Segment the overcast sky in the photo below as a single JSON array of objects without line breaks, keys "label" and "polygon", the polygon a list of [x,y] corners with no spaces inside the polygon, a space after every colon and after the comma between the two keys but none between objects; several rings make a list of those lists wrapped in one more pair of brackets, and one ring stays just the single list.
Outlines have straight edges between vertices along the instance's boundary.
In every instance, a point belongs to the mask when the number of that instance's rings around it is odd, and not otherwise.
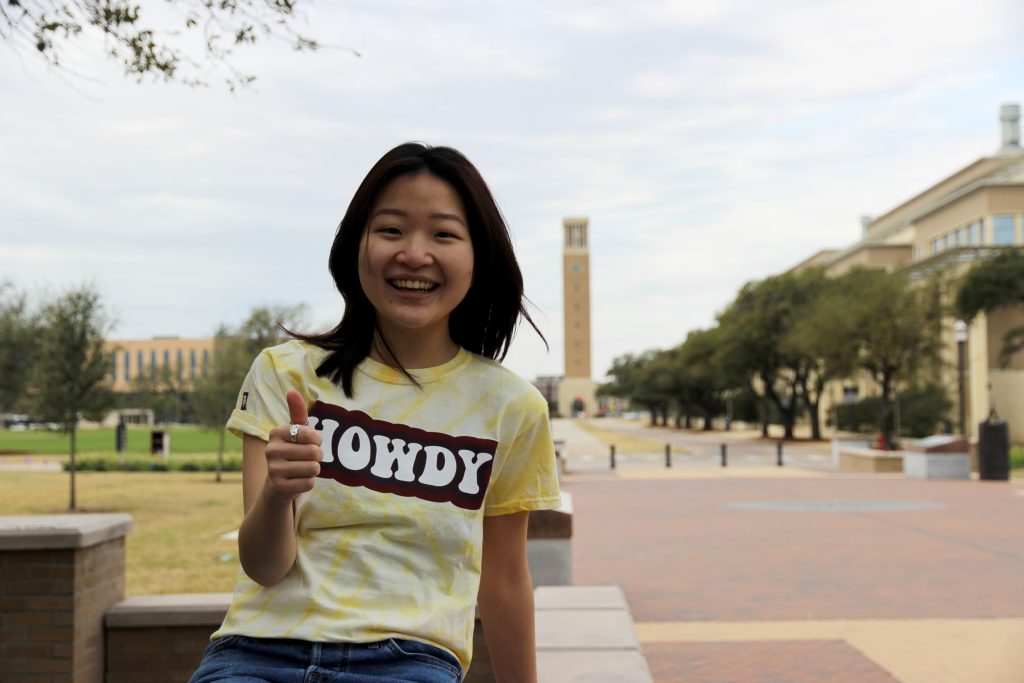
[{"label": "overcast sky", "polygon": [[223,89],[134,82],[82,45],[66,58],[80,76],[56,75],[34,58],[0,47],[0,277],[35,295],[92,280],[117,318],[114,338],[207,337],[222,322],[237,324],[255,305],[307,303],[315,328],[336,323],[342,308],[325,266],[336,226],[361,178],[383,152],[406,139],[456,146],[482,170],[510,223],[536,320],[550,343],[550,353],[529,329],[521,330],[505,363],[526,377],[562,373],[561,224],[566,215],[590,217],[594,377],[601,378],[616,355],[678,344],[689,330],[709,326],[743,283],[780,272],[823,248],[847,246],[859,237],[861,214],[879,214],[999,146],[999,105],[1024,101],[1024,4],[1017,0],[745,0],[530,2],[375,0],[302,2],[305,32],[324,43],[352,48],[299,53],[272,43],[239,54],[237,64],[259,75],[254,88],[233,95]]}]

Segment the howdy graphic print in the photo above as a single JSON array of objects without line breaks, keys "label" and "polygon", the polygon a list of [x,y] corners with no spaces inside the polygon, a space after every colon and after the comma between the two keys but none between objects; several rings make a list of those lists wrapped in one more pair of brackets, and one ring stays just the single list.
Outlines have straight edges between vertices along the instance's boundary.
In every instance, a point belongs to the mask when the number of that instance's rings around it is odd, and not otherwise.
[{"label": "howdy graphic print", "polygon": [[332,479],[349,486],[362,486],[378,492],[418,498],[438,503],[449,502],[461,508],[475,510],[480,508],[488,485],[497,445],[496,441],[465,436],[452,436],[374,419],[360,411],[350,411],[338,406],[317,401],[310,409],[308,425],[319,431],[323,440],[320,477]]}]

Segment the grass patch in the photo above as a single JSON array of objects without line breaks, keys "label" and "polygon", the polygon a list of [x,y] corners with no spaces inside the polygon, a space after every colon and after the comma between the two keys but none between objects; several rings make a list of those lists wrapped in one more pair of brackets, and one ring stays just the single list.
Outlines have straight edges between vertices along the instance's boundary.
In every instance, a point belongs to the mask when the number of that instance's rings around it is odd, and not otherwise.
[{"label": "grass patch", "polygon": [[[226,473],[219,485],[209,473],[172,472],[160,473],[82,472],[76,476],[78,507],[91,512],[123,512],[132,515],[135,525],[126,538],[127,595],[208,592],[227,592],[233,589],[237,568],[237,545],[235,541],[219,539],[221,535],[238,528],[243,516],[240,473]],[[5,472],[0,477],[0,515],[51,514],[66,512],[69,498],[69,476],[58,472]]]},{"label": "grass patch", "polygon": [[[0,453],[34,455],[67,455],[70,450],[70,435],[59,432],[45,431],[22,431],[0,430]],[[217,452],[219,436],[216,431],[205,431],[191,425],[177,425],[173,427],[158,428],[170,432],[170,450],[172,454],[208,454]],[[116,430],[112,428],[79,429],[76,436],[77,452],[83,454],[116,454]],[[151,427],[127,427],[127,453],[141,455],[150,453]],[[241,454],[241,440],[230,434],[225,437],[225,453]]]},{"label": "grass patch", "polygon": [[[607,446],[612,444],[616,445],[616,452],[620,454],[641,454],[664,453],[665,442],[638,436],[628,431],[622,431],[602,426],[598,422],[590,420],[576,420],[575,425],[602,441]],[[678,446],[672,446],[672,452],[678,454],[686,453],[689,451]],[[610,418],[603,418],[602,421],[606,422]]]}]

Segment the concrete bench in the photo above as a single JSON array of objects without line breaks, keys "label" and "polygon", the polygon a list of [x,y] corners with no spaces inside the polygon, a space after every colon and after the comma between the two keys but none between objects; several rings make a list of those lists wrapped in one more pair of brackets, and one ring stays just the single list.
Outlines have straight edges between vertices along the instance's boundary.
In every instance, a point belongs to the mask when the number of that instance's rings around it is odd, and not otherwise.
[{"label": "concrete bench", "polygon": [[549,586],[535,589],[538,676],[540,683],[612,683],[651,683],[652,679],[647,664],[635,635],[631,616],[622,591],[616,586]]}]

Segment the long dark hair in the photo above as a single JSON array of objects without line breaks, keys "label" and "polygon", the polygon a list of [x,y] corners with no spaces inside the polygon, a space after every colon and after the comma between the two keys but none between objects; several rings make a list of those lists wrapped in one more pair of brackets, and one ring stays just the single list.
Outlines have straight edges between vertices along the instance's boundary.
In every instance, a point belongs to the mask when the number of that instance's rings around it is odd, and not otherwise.
[{"label": "long dark hair", "polygon": [[[474,256],[472,284],[466,296],[449,316],[449,334],[456,344],[474,353],[499,361],[504,359],[520,318],[525,319],[544,341],[543,336],[525,308],[522,275],[514,253],[506,223],[486,183],[477,169],[463,154],[450,147],[433,147],[418,143],[404,143],[387,152],[370,170],[356,191],[340,224],[329,256],[329,268],[335,283],[345,302],[345,309],[340,323],[327,333],[310,335],[292,334],[330,352],[317,368],[317,376],[327,376],[336,384],[340,384],[346,396],[353,397],[353,376],[356,366],[369,355],[375,335],[379,333],[375,310],[363,291],[359,279],[358,260],[361,240],[377,197],[386,186],[399,176],[427,172],[447,182],[458,192],[465,209]],[[415,378],[390,354],[400,370],[415,383]],[[386,337],[378,336],[390,353]]]}]

